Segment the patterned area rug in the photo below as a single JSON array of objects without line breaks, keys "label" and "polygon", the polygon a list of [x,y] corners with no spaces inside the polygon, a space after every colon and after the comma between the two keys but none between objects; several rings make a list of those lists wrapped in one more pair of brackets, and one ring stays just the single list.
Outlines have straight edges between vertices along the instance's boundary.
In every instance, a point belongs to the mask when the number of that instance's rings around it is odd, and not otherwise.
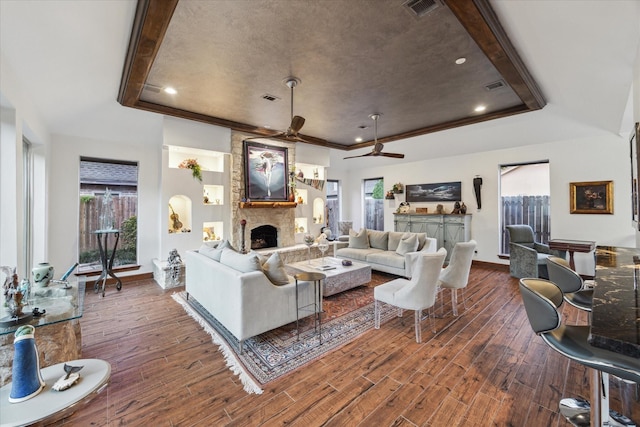
[{"label": "patterned area rug", "polygon": [[[325,298],[323,302],[322,335],[322,345],[315,329],[312,315],[300,320],[300,337],[298,341],[295,322],[246,340],[243,347],[243,353],[239,354],[239,344],[236,338],[228,331],[192,297],[187,300],[185,291],[174,294],[173,298],[212,336],[213,340],[219,347],[232,371],[240,377],[246,391],[250,393],[262,393],[261,385],[265,384],[291,372],[319,358],[353,340],[374,327],[373,289],[376,285],[392,280],[395,276],[374,273],[369,284]],[[381,321],[386,322],[396,315],[396,309],[384,304]]]}]

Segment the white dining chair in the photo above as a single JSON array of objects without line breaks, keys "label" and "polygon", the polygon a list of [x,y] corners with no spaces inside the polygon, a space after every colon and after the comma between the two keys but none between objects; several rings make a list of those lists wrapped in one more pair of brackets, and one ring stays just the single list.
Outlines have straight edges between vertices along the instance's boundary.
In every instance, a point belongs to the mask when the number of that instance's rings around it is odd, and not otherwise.
[{"label": "white dining chair", "polygon": [[[420,254],[414,265],[413,274],[411,279],[398,278],[374,288],[374,304],[375,328],[380,329],[380,304],[384,303],[392,305],[398,308],[398,317],[402,317],[403,310],[414,310],[416,342],[421,343],[421,330],[422,310],[430,309],[435,305],[438,278],[447,252],[442,248],[436,252]],[[430,315],[433,332],[436,332],[433,315]]]},{"label": "white dining chair", "polygon": [[[438,284],[439,290],[447,289],[451,289],[451,295],[452,311],[454,316],[458,316],[457,303],[457,290],[461,289],[463,304],[466,311],[466,304],[464,292],[467,285],[474,252],[477,245],[475,239],[468,242],[459,242],[455,244],[448,266],[441,271]],[[444,306],[443,298],[441,298],[441,305]]]}]

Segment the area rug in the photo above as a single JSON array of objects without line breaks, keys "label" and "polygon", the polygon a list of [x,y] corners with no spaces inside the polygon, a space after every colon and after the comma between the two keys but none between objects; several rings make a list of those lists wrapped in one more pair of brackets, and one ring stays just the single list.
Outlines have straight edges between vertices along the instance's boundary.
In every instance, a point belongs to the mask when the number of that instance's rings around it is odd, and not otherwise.
[{"label": "area rug", "polygon": [[[377,282],[382,283],[393,278],[389,276],[375,276],[372,283],[323,299],[322,345],[315,329],[312,315],[300,320],[300,338],[297,338],[295,322],[251,338],[244,341],[242,354],[239,353],[239,344],[236,338],[227,330],[192,297],[187,300],[185,291],[173,294],[173,298],[182,305],[186,312],[193,318],[210,334],[224,356],[229,367],[240,379],[247,393],[262,393],[261,386],[301,367],[352,341],[374,327],[373,288]],[[383,303],[380,322],[386,322],[396,315],[396,309]]]}]

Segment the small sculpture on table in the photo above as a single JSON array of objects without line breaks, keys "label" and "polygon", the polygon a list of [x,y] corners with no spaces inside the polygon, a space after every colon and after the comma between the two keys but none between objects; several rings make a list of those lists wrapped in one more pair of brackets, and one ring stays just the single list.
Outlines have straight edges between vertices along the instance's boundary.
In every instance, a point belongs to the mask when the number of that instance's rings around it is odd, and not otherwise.
[{"label": "small sculpture on table", "polygon": [[63,391],[69,388],[77,382],[80,376],[77,372],[81,370],[84,366],[75,366],[69,365],[65,363],[63,368],[66,374],[61,377],[53,384],[52,389],[58,391]]}]

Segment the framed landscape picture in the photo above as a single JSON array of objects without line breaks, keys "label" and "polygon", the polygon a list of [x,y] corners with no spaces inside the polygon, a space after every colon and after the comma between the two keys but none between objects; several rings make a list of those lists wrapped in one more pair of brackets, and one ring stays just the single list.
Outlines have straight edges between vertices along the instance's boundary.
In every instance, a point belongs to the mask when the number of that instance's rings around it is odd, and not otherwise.
[{"label": "framed landscape picture", "polygon": [[570,214],[613,214],[613,181],[593,181],[591,182],[574,182],[570,183]]},{"label": "framed landscape picture", "polygon": [[447,182],[445,183],[424,184],[412,185],[406,185],[406,202],[435,202],[448,201],[450,202],[461,201],[461,182]]},{"label": "framed landscape picture", "polygon": [[248,200],[253,201],[287,201],[289,188],[288,185],[288,151],[286,147],[273,146],[256,142],[244,140],[244,147],[245,183],[245,195]]}]

